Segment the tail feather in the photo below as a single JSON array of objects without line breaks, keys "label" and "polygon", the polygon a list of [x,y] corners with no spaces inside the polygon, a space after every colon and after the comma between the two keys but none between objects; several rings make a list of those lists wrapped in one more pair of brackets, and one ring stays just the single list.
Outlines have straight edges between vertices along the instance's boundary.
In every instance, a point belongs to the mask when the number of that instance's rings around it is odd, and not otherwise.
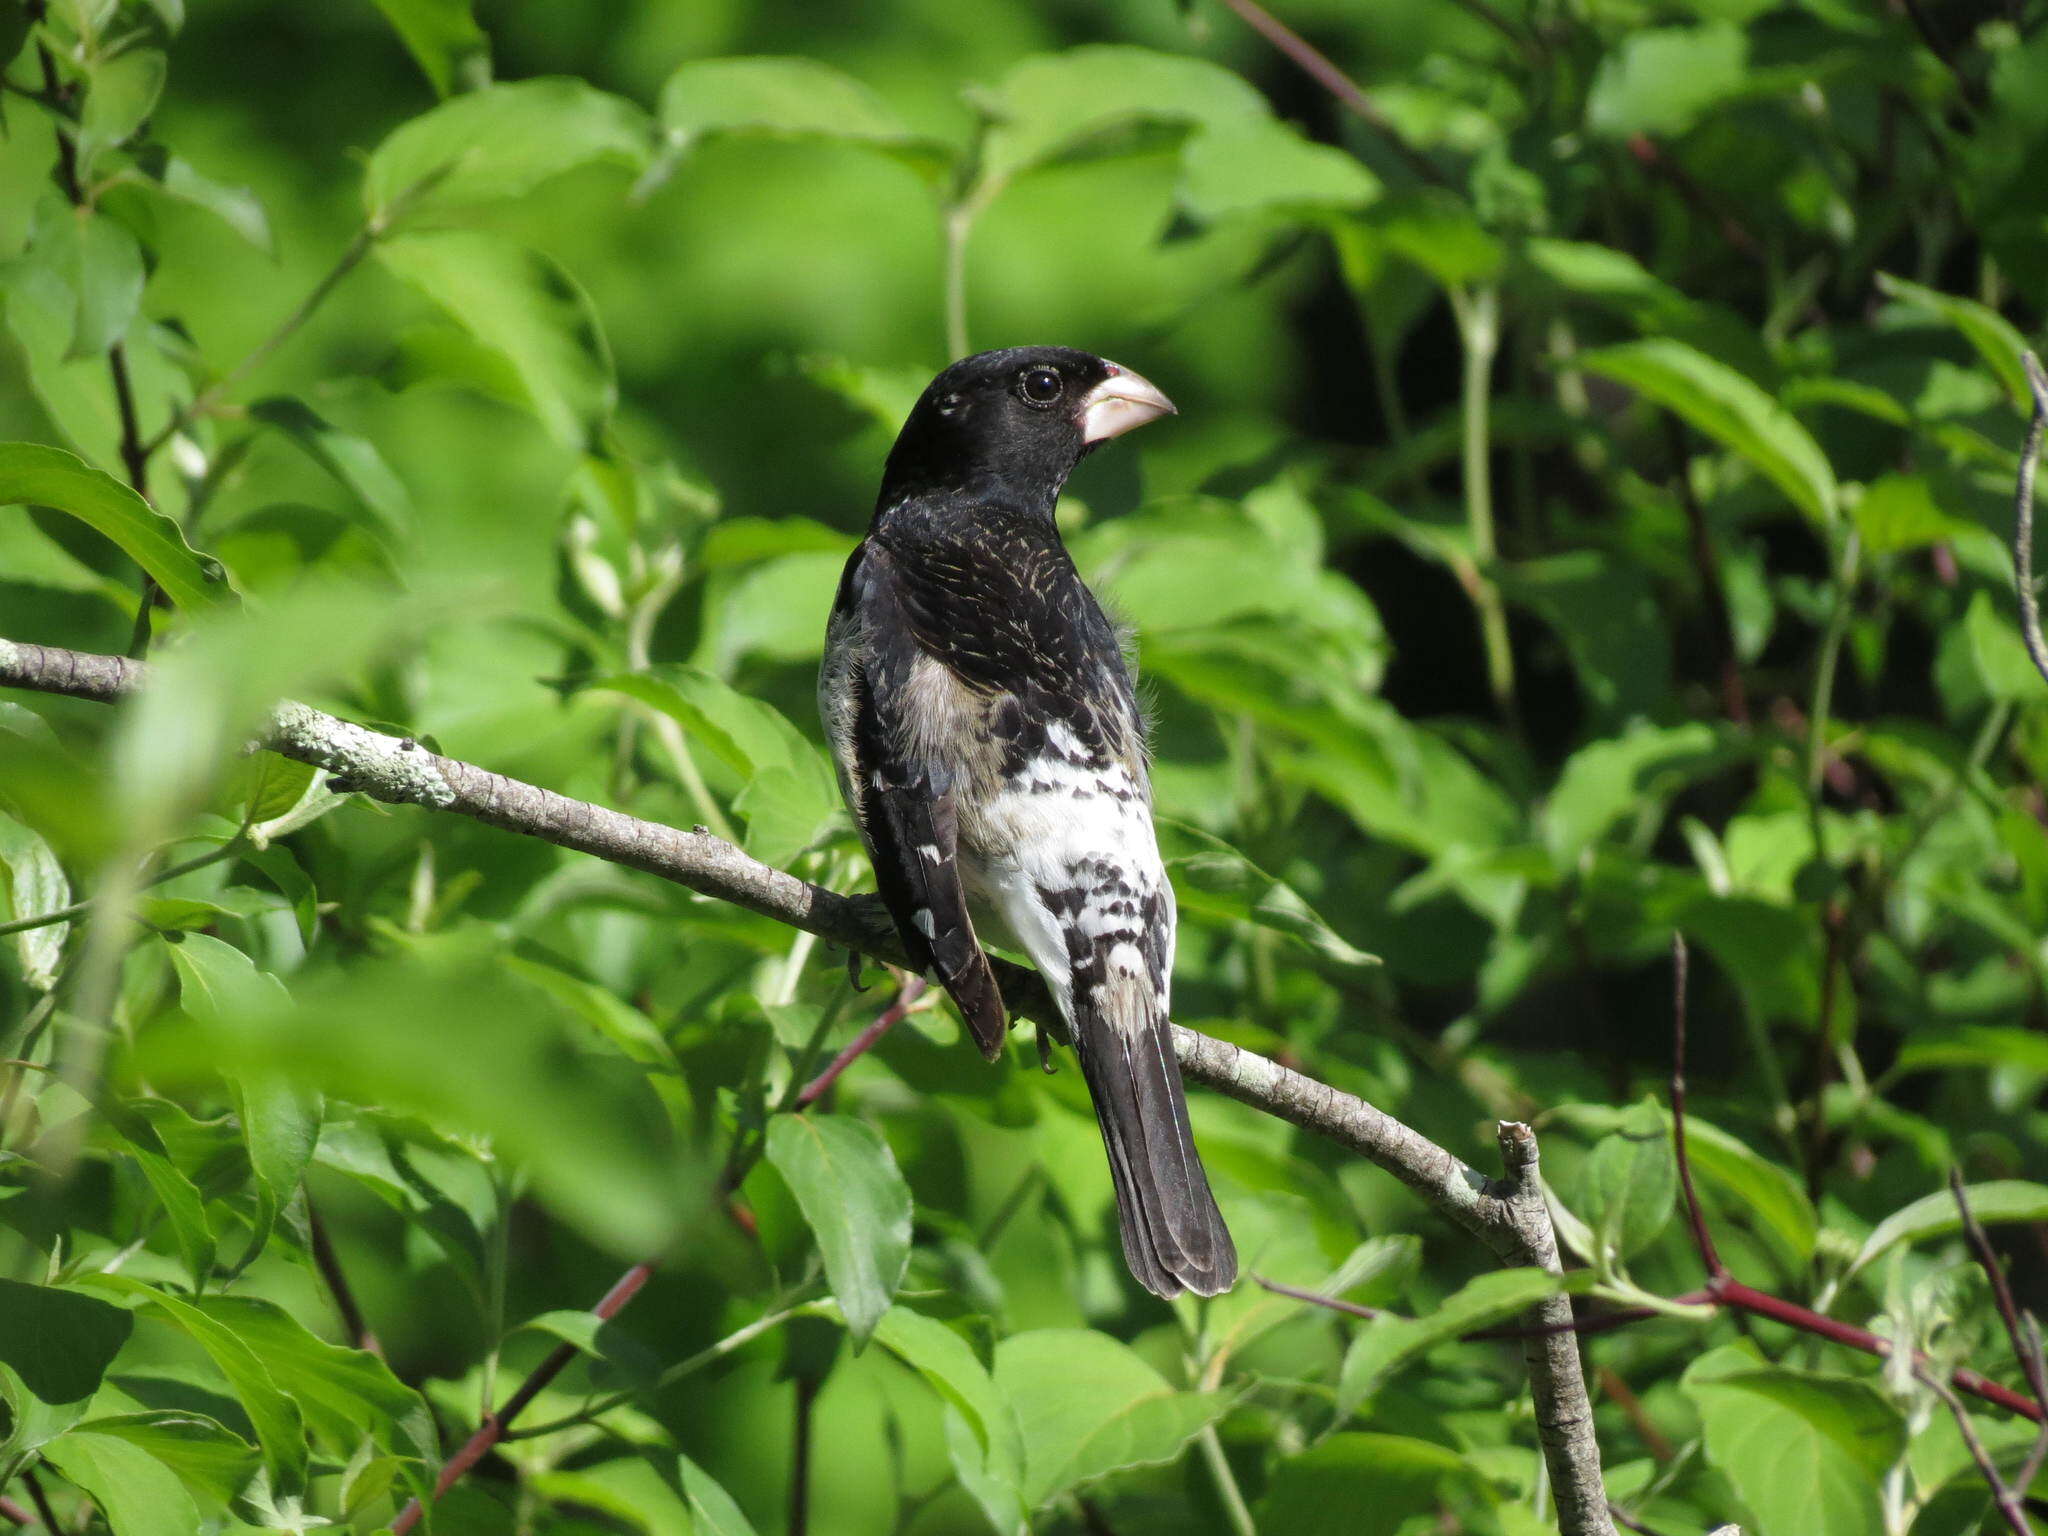
[{"label": "tail feather", "polygon": [[1226,1292],[1237,1279],[1237,1255],[1194,1146],[1169,1025],[1148,986],[1136,977],[1111,977],[1088,996],[1074,999],[1077,1050],[1102,1133],[1115,1189],[1123,1248],[1132,1274],[1154,1294],[1168,1298],[1184,1290],[1207,1296]]}]

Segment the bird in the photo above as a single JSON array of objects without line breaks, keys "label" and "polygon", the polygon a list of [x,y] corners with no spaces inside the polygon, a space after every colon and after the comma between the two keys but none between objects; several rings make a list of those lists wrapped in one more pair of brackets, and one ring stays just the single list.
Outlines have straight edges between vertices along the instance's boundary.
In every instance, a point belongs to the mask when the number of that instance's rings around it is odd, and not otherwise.
[{"label": "bird", "polygon": [[1119,631],[1078,573],[1054,520],[1059,495],[1079,459],[1114,438],[1176,410],[1163,392],[1135,372],[1080,349],[1039,345],[978,353],[943,369],[915,402],[887,458],[871,525],[844,568],[827,628],[819,704],[843,794],[873,866],[879,893],[916,968],[941,982],[985,1057],[1001,1056],[1009,1019],[985,943],[1023,951],[1042,975],[1072,1040],[1106,1148],[1126,1262],[1137,1281],[1157,1296],[1222,1294],[1235,1283],[1238,1257],[1194,1143],[1169,1021],[1177,911],[1153,825],[1145,720]]}]

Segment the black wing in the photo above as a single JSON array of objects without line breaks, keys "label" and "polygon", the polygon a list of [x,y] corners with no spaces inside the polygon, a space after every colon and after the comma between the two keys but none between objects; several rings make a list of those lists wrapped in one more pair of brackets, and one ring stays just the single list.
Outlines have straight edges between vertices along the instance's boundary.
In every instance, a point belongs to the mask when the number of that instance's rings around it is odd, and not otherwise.
[{"label": "black wing", "polygon": [[912,961],[947,988],[983,1054],[992,1060],[1001,1054],[1007,1030],[1007,1014],[994,974],[974,932],[958,865],[958,803],[953,771],[914,750],[912,674],[920,655],[915,636],[903,615],[888,557],[865,542],[848,561],[831,620],[820,686],[821,708],[840,774],[841,786],[876,872],[878,889]]}]

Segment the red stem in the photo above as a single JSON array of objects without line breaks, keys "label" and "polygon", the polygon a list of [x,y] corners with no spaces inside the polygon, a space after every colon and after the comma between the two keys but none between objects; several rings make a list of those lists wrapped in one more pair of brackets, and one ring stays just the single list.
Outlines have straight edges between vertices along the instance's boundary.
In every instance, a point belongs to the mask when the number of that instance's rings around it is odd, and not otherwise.
[{"label": "red stem", "polygon": [[[517,1417],[578,1353],[576,1346],[565,1343],[553,1350],[531,1373],[497,1413],[488,1416],[457,1453],[445,1463],[437,1479],[432,1498],[438,1500],[497,1444]],[[612,1320],[633,1298],[652,1274],[652,1261],[644,1261],[628,1269],[591,1311],[599,1320]],[[404,1536],[415,1528],[424,1513],[420,1500],[411,1500],[390,1527],[392,1536]]]},{"label": "red stem", "polygon": [[851,1064],[875,1045],[889,1029],[906,1017],[925,989],[926,984],[922,977],[912,976],[906,980],[894,1004],[878,1016],[855,1037],[822,1072],[801,1090],[795,1102],[797,1108],[808,1107],[824,1095]]}]

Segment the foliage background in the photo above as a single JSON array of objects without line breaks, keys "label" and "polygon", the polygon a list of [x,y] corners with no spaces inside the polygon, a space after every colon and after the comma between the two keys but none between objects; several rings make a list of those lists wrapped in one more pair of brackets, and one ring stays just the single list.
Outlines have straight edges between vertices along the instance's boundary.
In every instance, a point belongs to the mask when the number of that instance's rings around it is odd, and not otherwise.
[{"label": "foliage background", "polygon": [[[1669,1061],[1669,935],[1692,939],[1698,1164],[1722,1249],[1748,1280],[2012,1380],[2003,1340],[1938,1191],[1960,1165],[2030,1294],[2041,1280],[2045,714],[2015,631],[2005,543],[2025,387],[2016,360],[2048,294],[2048,33],[2039,7],[1421,0],[1285,9],[1371,96],[1362,122],[1216,3],[516,4],[65,1],[10,25],[0,197],[1,437],[65,447],[124,477],[116,349],[148,440],[207,387],[147,466],[150,493],[243,598],[160,616],[156,698],[115,713],[21,693],[0,704],[0,888],[16,921],[100,895],[97,917],[21,928],[0,955],[3,1462],[79,1530],[377,1528],[527,1367],[565,1337],[587,1355],[527,1417],[584,1420],[508,1446],[437,1509],[436,1530],[556,1532],[788,1529],[794,1447],[808,1429],[810,1526],[820,1532],[1034,1530],[1540,1531],[1548,1513],[1516,1349],[1451,1336],[1489,1318],[1481,1255],[1382,1175],[1238,1106],[1198,1095],[1196,1125],[1250,1270],[1422,1319],[1360,1323],[1260,1292],[1163,1308],[1125,1278],[1078,1077],[980,1066],[943,1009],[916,1014],[804,1121],[767,1114],[870,1014],[833,958],[763,921],[479,827],[362,802],[232,745],[287,690],[523,778],[669,822],[734,828],[752,852],[846,889],[864,876],[817,759],[808,693],[831,587],[907,401],[948,354],[948,249],[973,347],[1057,339],[1117,357],[1166,387],[1184,415],[1083,466],[1064,510],[1077,558],[1133,622],[1159,712],[1158,791],[1184,911],[1179,1020],[1300,1064],[1483,1163],[1493,1117],[1534,1116],[1569,1243],[1615,1298],[1694,1286],[1657,1099]],[[1613,1495],[1656,1531],[1971,1532],[1989,1502],[1947,1416],[1912,1379],[1773,1327],[1673,1317],[1587,1342]],[[134,628],[136,570],[76,519],[111,494],[10,446],[0,535],[0,632],[118,653]],[[576,1318],[628,1260],[663,1255],[622,1324]],[[329,1245],[387,1362],[353,1349],[315,1251]],[[255,367],[228,378],[348,250],[362,258]],[[2008,1465],[2027,1437],[1984,1420]]]}]

